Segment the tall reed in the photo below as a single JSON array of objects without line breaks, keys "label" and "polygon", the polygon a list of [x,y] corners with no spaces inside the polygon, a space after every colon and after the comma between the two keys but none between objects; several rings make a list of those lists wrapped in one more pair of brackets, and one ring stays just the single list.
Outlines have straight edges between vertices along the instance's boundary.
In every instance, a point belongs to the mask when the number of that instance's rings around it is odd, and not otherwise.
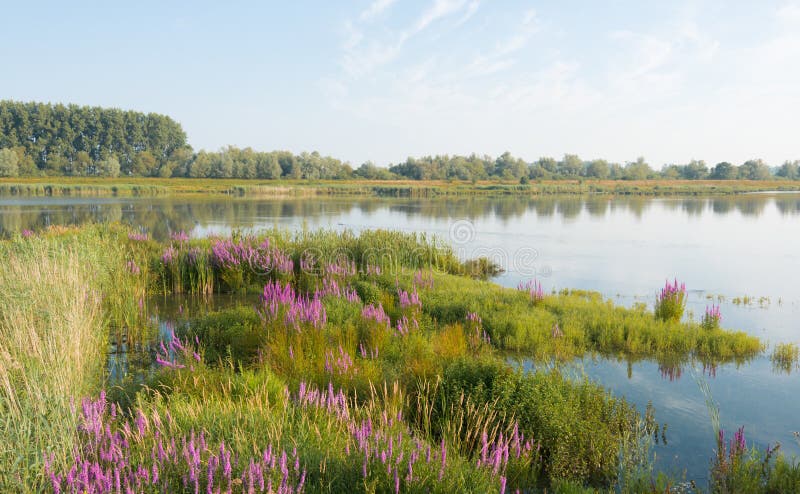
[{"label": "tall reed", "polygon": [[88,394],[98,382],[104,355],[106,337],[101,297],[97,284],[96,265],[88,260],[85,247],[39,239],[31,239],[0,246],[0,257],[3,267],[0,271],[0,492],[35,491],[43,485],[42,469],[43,452],[52,456],[55,464],[64,465],[73,448],[74,432],[77,423],[70,399]]}]

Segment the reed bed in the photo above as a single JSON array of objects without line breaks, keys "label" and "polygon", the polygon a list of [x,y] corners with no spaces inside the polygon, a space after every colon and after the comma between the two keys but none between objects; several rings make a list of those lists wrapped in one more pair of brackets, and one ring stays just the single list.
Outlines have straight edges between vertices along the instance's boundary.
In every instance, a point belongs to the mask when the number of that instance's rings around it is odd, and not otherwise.
[{"label": "reed bed", "polygon": [[100,291],[95,279],[95,266],[86,259],[85,250],[73,245],[52,245],[40,241],[3,245],[1,254],[3,268],[0,272],[0,418],[0,491],[35,491],[43,485],[42,459],[44,454],[50,455],[56,465],[64,466],[75,444],[74,431],[77,425],[71,399],[95,392],[99,386],[106,339],[105,324]]}]

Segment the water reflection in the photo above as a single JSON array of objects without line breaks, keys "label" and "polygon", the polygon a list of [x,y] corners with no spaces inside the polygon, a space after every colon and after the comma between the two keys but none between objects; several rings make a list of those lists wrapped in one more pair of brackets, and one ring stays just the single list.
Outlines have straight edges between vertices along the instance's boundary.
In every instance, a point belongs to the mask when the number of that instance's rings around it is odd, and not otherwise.
[{"label": "water reflection", "polygon": [[156,238],[166,238],[170,231],[191,230],[197,225],[224,224],[239,227],[250,227],[286,218],[308,218],[352,215],[356,213],[367,217],[383,211],[414,217],[435,219],[492,217],[502,221],[509,221],[529,215],[540,218],[556,217],[567,222],[585,215],[591,218],[602,218],[608,215],[628,214],[640,219],[652,208],[658,206],[668,211],[679,211],[688,217],[696,217],[708,212],[718,215],[727,215],[735,211],[746,217],[760,217],[771,204],[783,215],[800,215],[800,197],[790,194],[760,194],[703,198],[694,197],[660,199],[632,197],[613,198],[606,196],[581,197],[577,196],[515,197],[465,197],[441,199],[309,198],[297,199],[195,198],[5,198],[0,200],[0,233],[8,234],[26,229],[36,230],[51,225],[77,225],[102,222],[121,222],[142,227]]}]

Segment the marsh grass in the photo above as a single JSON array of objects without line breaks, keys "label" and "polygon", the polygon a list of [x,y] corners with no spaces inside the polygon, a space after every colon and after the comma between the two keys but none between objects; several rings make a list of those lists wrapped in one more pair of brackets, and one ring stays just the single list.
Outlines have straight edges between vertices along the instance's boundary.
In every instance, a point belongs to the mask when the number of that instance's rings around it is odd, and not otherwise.
[{"label": "marsh grass", "polygon": [[[670,358],[672,362],[700,358],[710,361],[745,360],[763,350],[757,338],[720,329],[703,330],[697,323],[657,319],[643,307],[624,309],[592,292],[527,293],[476,280],[450,250],[429,237],[390,232],[270,232],[261,236],[190,240],[178,237],[165,244],[114,226],[51,231],[1,244],[0,257],[9,267],[0,272],[0,403],[3,420],[1,455],[0,482],[43,490],[45,454],[49,485],[80,491],[88,489],[80,476],[119,474],[141,492],[243,489],[259,475],[310,492],[504,492],[514,491],[583,492],[649,483],[653,492],[673,485],[649,466],[642,419],[633,406],[587,379],[564,375],[558,366],[525,372],[512,368],[504,352],[518,350],[546,362],[595,352],[625,358]],[[107,332],[128,341],[146,341],[146,295],[154,292],[204,295],[212,292],[261,295],[258,301],[219,311],[190,316],[156,348],[158,368],[141,383],[82,401],[73,414],[70,397],[97,396]],[[270,467],[261,458],[267,448],[284,452],[298,466]],[[201,256],[204,276],[196,267]]]},{"label": "marsh grass", "polygon": [[775,345],[771,354],[770,359],[774,369],[779,372],[790,373],[797,368],[798,362],[800,359],[800,349],[796,343],[780,343]]}]

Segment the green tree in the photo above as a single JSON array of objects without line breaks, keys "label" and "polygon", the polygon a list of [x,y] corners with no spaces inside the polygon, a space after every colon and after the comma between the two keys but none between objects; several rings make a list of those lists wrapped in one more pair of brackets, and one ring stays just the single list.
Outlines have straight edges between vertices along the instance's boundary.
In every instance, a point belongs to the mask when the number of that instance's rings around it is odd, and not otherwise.
[{"label": "green tree", "polygon": [[768,166],[763,160],[759,159],[745,161],[746,162],[739,167],[739,178],[750,180],[766,180],[770,178],[771,174]]},{"label": "green tree", "polygon": [[662,169],[661,174],[662,178],[673,180],[671,179],[677,179],[681,177],[682,167],[674,164],[671,164]]},{"label": "green tree", "polygon": [[12,148],[17,155],[18,159],[19,175],[22,176],[30,176],[36,174],[38,171],[35,162],[27,152],[25,146],[16,146]]},{"label": "green tree", "polygon": [[588,177],[600,179],[605,179],[609,177],[610,171],[609,165],[607,161],[602,159],[595,159],[588,163],[586,170],[586,176]]},{"label": "green tree", "polygon": [[91,157],[87,151],[79,151],[75,156],[75,157],[72,163],[71,175],[84,176],[93,174],[93,162]]},{"label": "green tree", "polygon": [[550,174],[555,174],[558,170],[558,161],[551,157],[541,157],[537,162],[541,169]]},{"label": "green tree", "polygon": [[137,152],[133,159],[131,172],[136,175],[141,176],[150,176],[155,173],[156,159],[151,152],[145,150],[146,151]]},{"label": "green tree", "polygon": [[730,163],[726,162],[720,162],[715,165],[710,174],[710,178],[717,180],[731,180],[736,179],[738,175],[738,171],[736,167]]},{"label": "green tree", "polygon": [[636,161],[627,164],[624,170],[623,178],[627,180],[644,180],[654,173],[653,171],[643,157],[638,157]]},{"label": "green tree", "polygon": [[18,158],[17,153],[13,150],[8,148],[0,149],[0,177],[15,177],[19,175]]},{"label": "green tree", "polygon": [[558,169],[559,173],[565,176],[577,176],[582,172],[583,168],[583,163],[581,159],[576,155],[569,154],[565,154],[562,160],[559,164]]},{"label": "green tree", "polygon": [[781,166],[776,173],[777,176],[783,178],[791,180],[795,180],[800,179],[800,161],[793,161],[795,162],[785,161]]},{"label": "green tree", "polygon": [[687,179],[692,180],[696,180],[706,178],[708,174],[708,169],[706,163],[702,160],[693,160],[688,164],[681,168],[681,177]]},{"label": "green tree", "polygon": [[114,178],[118,177],[120,174],[120,164],[117,158],[113,155],[105,158],[98,163],[98,171],[102,176]]},{"label": "green tree", "polygon": [[200,151],[196,156],[189,166],[189,177],[196,178],[205,178],[210,176],[212,158],[210,154],[204,151]]}]

